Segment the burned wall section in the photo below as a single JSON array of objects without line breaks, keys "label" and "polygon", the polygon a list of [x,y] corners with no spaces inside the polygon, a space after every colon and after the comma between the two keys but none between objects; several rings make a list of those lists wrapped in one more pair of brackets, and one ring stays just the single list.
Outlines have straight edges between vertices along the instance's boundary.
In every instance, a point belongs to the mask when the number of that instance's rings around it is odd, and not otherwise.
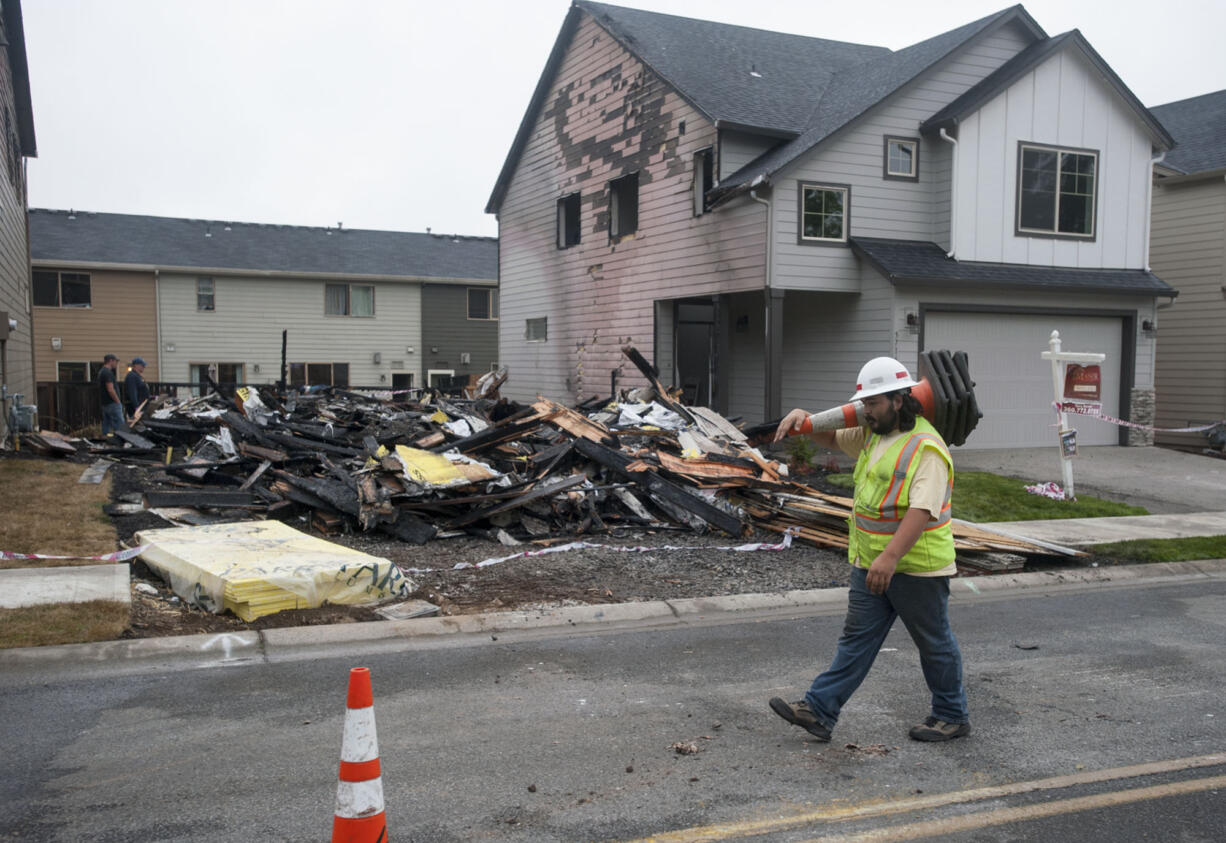
[{"label": "burned wall section", "polygon": [[[500,212],[500,276],[502,289],[501,362],[510,367],[509,392],[522,400],[538,393],[564,395],[570,399],[609,394],[612,372],[619,369],[618,386],[640,385],[639,372],[623,366],[619,346],[632,342],[654,359],[654,301],[763,286],[765,227],[761,206],[694,216],[692,199],[694,152],[716,145],[716,132],[711,122],[585,14],[577,28],[507,190]],[[638,172],[638,219],[635,233],[610,239],[610,180]],[[557,247],[557,200],[579,191],[581,242],[568,248]],[[548,318],[548,340],[526,340],[525,321]]]}]

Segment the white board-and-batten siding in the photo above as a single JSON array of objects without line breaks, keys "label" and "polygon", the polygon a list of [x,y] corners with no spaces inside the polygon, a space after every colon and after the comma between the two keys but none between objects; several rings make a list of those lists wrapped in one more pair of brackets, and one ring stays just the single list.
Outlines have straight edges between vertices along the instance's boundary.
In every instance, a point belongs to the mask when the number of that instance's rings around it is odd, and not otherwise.
[{"label": "white board-and-batten siding", "polygon": [[[939,138],[920,137],[919,125],[1005,63],[1029,43],[1019,29],[1010,24],[964,46],[955,55],[915,79],[790,166],[775,178],[772,271],[772,286],[788,289],[855,293],[860,287],[860,267],[848,247],[799,242],[800,185],[805,184],[849,186],[849,235],[941,242],[948,242],[950,146]],[[884,139],[887,134],[920,139],[918,182],[885,179],[883,175]]]},{"label": "white board-and-batten siding", "polygon": [[[421,289],[417,282],[375,282],[375,315],[371,317],[324,316],[324,280],[214,276],[215,311],[197,310],[197,276],[165,273],[158,280],[159,317],[161,328],[163,380],[189,381],[191,363],[243,363],[246,383],[274,383],[280,376],[282,330],[287,330],[287,363],[349,363],[349,384],[378,387],[380,374],[389,376],[386,382],[390,389],[391,360],[405,360],[405,371],[414,372],[416,385],[422,383],[421,358]],[[373,354],[381,353],[381,363],[373,363]],[[354,279],[348,283],[372,283]]]},{"label": "white board-and-batten siding", "polygon": [[[747,201],[717,213],[694,215],[694,153],[716,145],[715,127],[623,48],[603,29],[584,13],[556,73],[540,114],[522,151],[500,207],[501,362],[510,368],[505,394],[522,400],[540,393],[569,399],[608,393],[611,370],[620,369],[619,385],[640,384],[639,373],[624,359],[619,346],[633,342],[649,361],[655,356],[654,301],[762,288],[764,277],[764,207]],[[638,232],[615,243],[609,242],[609,181],[639,171]],[[575,192],[581,193],[581,243],[566,249],[557,249],[557,200]],[[526,320],[548,319],[548,337],[544,342],[525,340]]]},{"label": "white board-and-batten siding", "polygon": [[[1226,256],[1226,183],[1220,175],[1197,181],[1165,185],[1160,179],[1154,188],[1150,259],[1152,271],[1180,292],[1176,301],[1158,313],[1159,338],[1156,374],[1156,426],[1163,427],[1195,426],[1226,418]],[[1201,434],[1157,434],[1157,442],[1201,448],[1205,444]]]},{"label": "white board-and-batten siding", "polygon": [[[1054,54],[968,117],[958,127],[955,253],[960,260],[1097,268],[1143,268],[1145,259],[1146,224],[1152,142],[1134,112],[1076,49],[1068,48]],[[1095,151],[1098,155],[1095,237],[1091,240],[1016,235],[1019,142]]]}]

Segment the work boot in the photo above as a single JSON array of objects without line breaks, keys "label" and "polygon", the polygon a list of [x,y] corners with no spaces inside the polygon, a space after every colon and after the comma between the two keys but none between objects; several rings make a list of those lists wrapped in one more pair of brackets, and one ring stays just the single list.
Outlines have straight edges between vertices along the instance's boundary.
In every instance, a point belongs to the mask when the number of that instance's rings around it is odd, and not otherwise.
[{"label": "work boot", "polygon": [[950,723],[930,715],[924,722],[913,727],[909,730],[909,736],[914,740],[931,742],[944,741],[967,735],[972,731],[969,723]]},{"label": "work boot", "polygon": [[813,713],[805,700],[789,703],[778,697],[769,699],[769,705],[773,711],[788,722],[803,728],[821,742],[829,742],[831,738],[831,729],[820,722]]}]

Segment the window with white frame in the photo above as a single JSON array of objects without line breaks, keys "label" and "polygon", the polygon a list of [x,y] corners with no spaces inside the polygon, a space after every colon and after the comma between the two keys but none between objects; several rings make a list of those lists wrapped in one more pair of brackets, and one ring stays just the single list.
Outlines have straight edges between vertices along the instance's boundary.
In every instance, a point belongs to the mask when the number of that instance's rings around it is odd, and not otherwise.
[{"label": "window with white frame", "polygon": [[351,284],[330,284],[325,284],[325,315],[336,316],[371,317],[375,315],[375,289],[373,285]]},{"label": "window with white frame", "polygon": [[800,184],[800,242],[805,243],[845,243],[847,239],[848,224],[849,187],[841,185]]},{"label": "window with white frame", "polygon": [[557,200],[557,248],[564,249],[577,245],[581,242],[581,194],[576,192],[562,197]]},{"label": "window with white frame", "polygon": [[491,288],[467,288],[467,319],[472,320],[498,320],[498,290]]},{"label": "window with white frame", "polygon": [[88,308],[92,307],[91,288],[91,278],[88,273],[62,272],[51,270],[33,270],[32,275],[32,295],[34,307]]},{"label": "window with white frame", "polygon": [[526,319],[525,339],[530,342],[542,342],[547,340],[547,317],[540,317]]},{"label": "window with white frame", "polygon": [[886,136],[884,140],[884,177],[888,179],[918,181],[918,172],[919,142],[917,138]]},{"label": "window with white frame", "polygon": [[211,312],[215,310],[215,290],[214,279],[211,277],[198,277],[196,285],[196,294],[197,310]]},{"label": "window with white frame", "polygon": [[1092,240],[1095,235],[1098,157],[1098,151],[1044,146],[1019,143],[1017,218],[1017,233],[1026,236],[1069,237]]}]

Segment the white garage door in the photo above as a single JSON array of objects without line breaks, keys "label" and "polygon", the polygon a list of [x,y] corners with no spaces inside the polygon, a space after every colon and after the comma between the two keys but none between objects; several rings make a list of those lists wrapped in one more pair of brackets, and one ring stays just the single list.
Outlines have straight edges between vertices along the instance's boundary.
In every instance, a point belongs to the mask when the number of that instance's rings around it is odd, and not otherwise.
[{"label": "white garage door", "polygon": [[[1040,359],[1040,352],[1047,350],[1051,330],[1059,330],[1064,351],[1101,352],[1108,355],[1102,365],[1102,401],[1105,414],[1119,415],[1122,318],[1100,317],[927,311],[924,319],[924,349],[964,350],[968,353],[971,378],[976,382],[975,395],[984,416],[963,447],[972,448],[1030,447],[1055,445],[1055,417],[1051,405],[1054,396],[1050,362]],[[1070,416],[1070,425],[1078,430],[1078,445],[1118,445],[1118,427],[1085,417]]]}]

